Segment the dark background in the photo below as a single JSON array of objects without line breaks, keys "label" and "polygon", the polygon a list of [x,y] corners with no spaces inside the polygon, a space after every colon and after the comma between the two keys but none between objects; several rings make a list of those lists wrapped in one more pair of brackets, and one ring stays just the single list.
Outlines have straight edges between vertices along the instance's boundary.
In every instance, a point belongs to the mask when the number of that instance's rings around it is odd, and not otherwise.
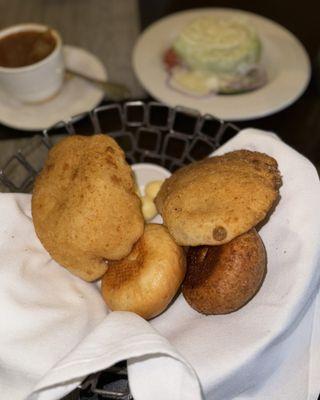
[{"label": "dark background", "polygon": [[316,166],[319,173],[320,169],[320,92],[319,88],[320,38],[320,1],[310,0],[295,2],[291,0],[223,0],[219,1],[211,0],[139,0],[141,29],[145,29],[149,24],[166,15],[179,11],[192,8],[209,7],[225,7],[242,9],[262,15],[275,21],[289,29],[304,45],[310,57],[312,65],[312,76],[311,81],[304,95],[288,108],[271,116],[249,121],[243,121],[236,124],[241,127],[249,126],[274,131],[285,141],[308,157]]}]

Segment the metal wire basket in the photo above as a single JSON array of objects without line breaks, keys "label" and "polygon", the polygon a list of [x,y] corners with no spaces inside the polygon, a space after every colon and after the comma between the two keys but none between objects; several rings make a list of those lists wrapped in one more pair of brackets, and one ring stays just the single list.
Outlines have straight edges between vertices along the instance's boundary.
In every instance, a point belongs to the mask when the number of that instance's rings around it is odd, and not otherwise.
[{"label": "metal wire basket", "polygon": [[[0,181],[3,191],[31,193],[35,178],[41,169],[49,151],[53,144],[66,135],[73,134],[82,134],[89,135],[102,132],[107,133],[115,139],[125,152],[128,163],[150,162],[164,166],[172,172],[177,168],[205,157],[238,132],[239,128],[232,124],[225,122],[210,115],[202,115],[197,111],[180,107],[172,108],[158,102],[129,101],[122,104],[116,103],[100,106],[89,112],[78,115],[66,122],[62,121],[38,135],[31,138],[28,144],[10,157],[0,170]],[[91,400],[106,399],[131,400],[126,371],[126,363],[121,363],[104,371],[91,375],[73,392],[67,396],[64,400]]]},{"label": "metal wire basket", "polygon": [[157,102],[130,101],[123,104],[116,103],[100,106],[89,112],[73,117],[67,122],[62,121],[30,139],[28,144],[10,157],[0,170],[0,181],[3,186],[2,191],[21,192],[27,193],[32,190],[33,181],[41,169],[46,158],[48,151],[56,141],[69,134],[82,134],[89,135],[102,132],[107,133],[115,139],[125,152],[129,163],[150,162],[161,165],[172,171],[191,162],[204,158],[239,130],[235,125],[225,122],[207,114],[202,116],[199,112],[181,107],[172,108]]}]

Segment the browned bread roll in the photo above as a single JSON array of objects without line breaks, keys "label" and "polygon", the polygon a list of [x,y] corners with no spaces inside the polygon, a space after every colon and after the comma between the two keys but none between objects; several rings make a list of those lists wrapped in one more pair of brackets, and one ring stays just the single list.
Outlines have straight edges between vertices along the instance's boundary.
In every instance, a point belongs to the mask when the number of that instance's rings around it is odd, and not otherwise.
[{"label": "browned bread roll", "polygon": [[179,245],[186,246],[211,245],[218,245],[226,243],[255,226],[264,219],[269,211],[279,198],[279,188],[281,184],[281,179],[276,160],[266,154],[244,150],[239,150],[203,160],[177,170],[174,174],[164,182],[155,200],[156,206],[171,234]]},{"label": "browned bread roll", "polygon": [[164,226],[157,224],[147,224],[143,235],[134,246],[132,252],[122,260],[111,262],[107,271],[103,277],[101,286],[103,298],[110,309],[114,311],[132,311],[147,319],[154,317],[162,312],[169,304],[177,292],[185,275],[185,255],[183,249],[176,244]]},{"label": "browned bread roll", "polygon": [[120,259],[126,256],[131,250],[133,245],[143,233],[144,225],[140,200],[135,191],[133,175],[130,167],[126,162],[124,153],[115,141],[106,135],[80,136],[74,135],[64,139],[52,148],[42,171],[36,180],[32,198],[32,213],[35,230],[40,240],[53,259],[73,273],[87,281],[92,281],[98,279],[106,272],[108,260]]},{"label": "browned bread roll", "polygon": [[183,283],[182,290],[184,296],[189,305],[197,311],[204,314],[226,314],[237,310],[247,303],[258,291],[264,278],[266,271],[266,253],[262,240],[254,228],[250,231],[239,236],[228,243],[220,246],[208,246],[190,247],[188,251],[187,260],[187,271],[185,279]]}]

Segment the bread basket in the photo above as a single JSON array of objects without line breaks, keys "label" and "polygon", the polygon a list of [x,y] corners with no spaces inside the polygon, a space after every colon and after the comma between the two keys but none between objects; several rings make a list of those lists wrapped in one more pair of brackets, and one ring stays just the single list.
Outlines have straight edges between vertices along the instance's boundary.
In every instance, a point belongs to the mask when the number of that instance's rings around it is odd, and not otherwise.
[{"label": "bread basket", "polygon": [[[130,101],[121,104],[119,103],[104,104],[88,112],[73,117],[66,121],[62,121],[30,138],[28,144],[12,155],[0,169],[0,191],[28,193],[32,191],[33,183],[43,164],[52,145],[66,135],[79,134],[89,135],[95,133],[107,133],[114,138],[126,153],[127,161],[131,164],[142,162],[154,163],[163,166],[172,172],[180,167],[205,157],[238,132],[239,128],[233,124],[225,122],[210,115],[201,115],[198,111],[177,106],[172,108],[158,102]],[[91,375],[81,384],[79,388],[64,398],[69,400],[86,399],[110,399],[127,400],[132,399],[128,385],[125,363],[121,363],[97,374]]]}]

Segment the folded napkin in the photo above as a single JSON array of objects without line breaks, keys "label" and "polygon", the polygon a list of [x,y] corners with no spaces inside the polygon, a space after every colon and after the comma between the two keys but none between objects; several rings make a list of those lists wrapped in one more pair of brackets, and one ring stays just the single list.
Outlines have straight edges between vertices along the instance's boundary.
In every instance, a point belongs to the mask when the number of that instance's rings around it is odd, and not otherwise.
[{"label": "folded napkin", "polygon": [[320,187],[317,172],[309,161],[277,138],[274,134],[247,128],[218,150],[216,154],[243,148],[265,152],[277,159],[283,178],[280,203],[260,232],[268,254],[268,273],[261,289],[251,302],[235,313],[219,316],[204,316],[191,309],[181,294],[167,311],[148,323],[133,313],[121,312],[108,312],[100,295],[98,285],[84,282],[71,274],[52,260],[37,239],[33,227],[30,210],[30,195],[0,194],[0,392],[3,399],[18,400],[22,399],[35,400],[59,399],[72,390],[90,373],[104,369],[121,360],[127,360],[130,387],[135,400],[186,399],[239,400],[250,399],[297,400],[316,399],[320,391],[320,299],[317,295],[320,279],[319,259],[320,255]]}]

